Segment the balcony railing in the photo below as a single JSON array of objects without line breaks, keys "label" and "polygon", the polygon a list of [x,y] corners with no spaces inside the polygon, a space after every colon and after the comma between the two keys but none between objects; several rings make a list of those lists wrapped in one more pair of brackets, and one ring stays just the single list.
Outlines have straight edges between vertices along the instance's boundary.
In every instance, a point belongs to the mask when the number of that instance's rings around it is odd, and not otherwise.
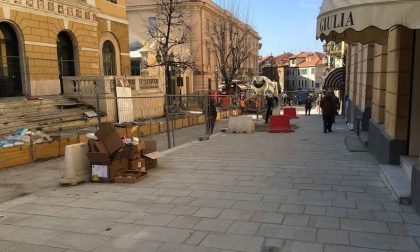
[{"label": "balcony railing", "polygon": [[[116,82],[122,82],[123,86],[127,86],[131,87],[132,97],[136,97],[133,104],[135,108],[142,105],[140,101],[142,96],[143,97],[164,97],[163,88],[161,86],[158,78],[134,76],[123,77],[107,76],[71,76],[67,77],[63,77],[63,81],[64,95],[68,97],[75,98],[84,104],[92,106],[98,111],[106,113],[106,120],[111,121],[115,121],[118,115],[118,105],[116,102],[118,99],[116,89],[117,86],[121,86],[121,84]],[[163,109],[162,111],[156,114],[163,114]],[[135,119],[140,117],[135,114]]]}]

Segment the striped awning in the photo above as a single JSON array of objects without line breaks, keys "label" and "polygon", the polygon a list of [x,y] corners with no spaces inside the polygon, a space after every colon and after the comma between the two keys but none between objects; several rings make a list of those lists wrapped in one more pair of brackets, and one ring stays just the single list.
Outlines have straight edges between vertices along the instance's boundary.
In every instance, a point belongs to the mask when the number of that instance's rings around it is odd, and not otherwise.
[{"label": "striped awning", "polygon": [[344,90],[344,67],[340,67],[342,68],[337,68],[328,73],[324,80],[323,89],[343,90]]}]

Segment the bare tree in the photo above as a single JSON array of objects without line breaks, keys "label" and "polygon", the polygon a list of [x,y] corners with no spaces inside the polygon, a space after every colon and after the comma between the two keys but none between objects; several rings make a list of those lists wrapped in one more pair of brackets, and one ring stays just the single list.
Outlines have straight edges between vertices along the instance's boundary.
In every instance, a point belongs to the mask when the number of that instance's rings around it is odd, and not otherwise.
[{"label": "bare tree", "polygon": [[158,65],[164,66],[165,70],[166,94],[174,94],[174,89],[171,83],[171,68],[177,67],[183,71],[189,67],[194,69],[194,61],[191,52],[187,49],[183,48],[186,44],[190,42],[192,30],[188,22],[189,18],[187,15],[186,8],[187,0],[157,0],[157,14],[155,22],[148,22],[148,27],[149,34],[156,44],[156,53]]},{"label": "bare tree", "polygon": [[248,11],[243,9],[240,5],[239,1],[231,1],[228,6],[225,1],[221,0],[219,4],[222,8],[227,9],[226,15],[211,23],[209,27],[210,37],[210,44],[211,52],[215,55],[217,68],[218,68],[225,83],[227,91],[230,91],[230,84],[232,80],[243,77],[245,68],[245,63],[254,56],[254,48],[251,44],[253,34],[253,30],[249,23],[249,15]]}]

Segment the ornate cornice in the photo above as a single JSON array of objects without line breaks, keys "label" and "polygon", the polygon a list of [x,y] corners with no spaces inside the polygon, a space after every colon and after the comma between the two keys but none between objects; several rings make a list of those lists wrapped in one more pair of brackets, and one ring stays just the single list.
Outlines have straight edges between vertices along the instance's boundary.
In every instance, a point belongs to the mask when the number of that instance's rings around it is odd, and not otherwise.
[{"label": "ornate cornice", "polygon": [[74,19],[84,21],[96,22],[96,18],[99,11],[93,6],[87,3],[87,0],[28,0],[0,0],[0,3],[10,4],[12,7],[16,7],[26,9],[32,13],[41,12],[48,13],[53,15],[57,15]]}]

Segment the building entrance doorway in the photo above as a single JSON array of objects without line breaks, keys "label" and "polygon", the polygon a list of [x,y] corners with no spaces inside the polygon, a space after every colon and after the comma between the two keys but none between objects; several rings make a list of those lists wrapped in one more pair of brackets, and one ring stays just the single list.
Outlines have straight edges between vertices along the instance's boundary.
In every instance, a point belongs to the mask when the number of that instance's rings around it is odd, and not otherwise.
[{"label": "building entrance doorway", "polygon": [[61,93],[62,95],[64,90],[63,83],[63,77],[66,76],[75,76],[75,67],[74,46],[72,40],[68,33],[64,31],[63,31],[58,34],[57,45],[57,52],[58,60],[59,74]]},{"label": "building entrance doorway", "polygon": [[411,103],[410,121],[409,140],[409,156],[420,156],[420,30],[417,30],[415,35],[414,58],[413,66],[412,89],[411,96],[412,94]]},{"label": "building entrance doorway", "polygon": [[0,22],[0,97],[22,96],[22,84],[20,62],[19,46],[19,42],[15,31],[11,25],[5,22]]}]

